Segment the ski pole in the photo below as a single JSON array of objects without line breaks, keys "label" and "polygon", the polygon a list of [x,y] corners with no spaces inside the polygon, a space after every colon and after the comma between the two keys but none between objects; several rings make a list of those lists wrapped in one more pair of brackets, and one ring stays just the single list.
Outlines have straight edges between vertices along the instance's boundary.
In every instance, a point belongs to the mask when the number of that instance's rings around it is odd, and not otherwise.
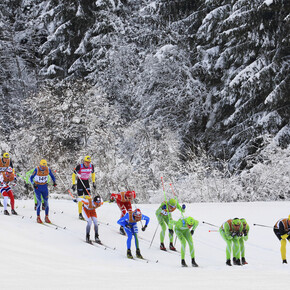
[{"label": "ski pole", "polygon": [[218,226],[204,221],[202,221],[202,223],[215,227],[219,228],[218,227]]},{"label": "ski pole", "polygon": [[[85,186],[81,178],[78,179],[81,181],[81,182],[84,188],[90,197],[91,197],[91,195]],[[75,170],[74,168],[74,172],[78,177],[78,174]]]},{"label": "ski pole", "polygon": [[219,230],[209,230],[209,232],[219,232]]},{"label": "ski pole", "polygon": [[[56,173],[63,184],[65,188],[66,186],[64,182],[60,176],[60,174],[58,174],[59,173],[55,170],[54,172]],[[69,192],[69,193],[71,197],[75,199],[75,198],[69,189],[66,190]]]},{"label": "ski pole", "polygon": [[149,248],[151,248],[151,246],[155,237],[157,230],[159,226],[159,223],[158,223],[155,231],[152,239],[150,244]]},{"label": "ski pole", "polygon": [[255,223],[252,225],[257,226],[269,228],[274,228],[271,226],[259,224],[255,224]]}]

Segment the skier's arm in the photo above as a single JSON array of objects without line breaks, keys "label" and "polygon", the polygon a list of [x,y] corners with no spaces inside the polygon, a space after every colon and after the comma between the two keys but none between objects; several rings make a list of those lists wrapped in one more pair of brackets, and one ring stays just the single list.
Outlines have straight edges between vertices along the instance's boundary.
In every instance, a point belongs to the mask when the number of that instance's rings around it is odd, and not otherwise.
[{"label": "skier's arm", "polygon": [[227,239],[232,239],[231,232],[230,231],[230,227],[228,223],[226,221],[224,224],[224,229],[225,235]]},{"label": "skier's arm", "polygon": [[145,220],[145,226],[147,226],[149,224],[150,218],[147,216],[142,214],[142,216],[141,220]]},{"label": "skier's arm", "polygon": [[50,168],[49,169],[49,174],[53,181],[53,183],[55,183],[55,179],[56,181],[55,177],[52,172]]},{"label": "skier's arm", "polygon": [[129,218],[128,214],[128,212],[124,217],[120,218],[117,222],[118,224],[124,227],[127,225],[128,225],[128,216]]}]

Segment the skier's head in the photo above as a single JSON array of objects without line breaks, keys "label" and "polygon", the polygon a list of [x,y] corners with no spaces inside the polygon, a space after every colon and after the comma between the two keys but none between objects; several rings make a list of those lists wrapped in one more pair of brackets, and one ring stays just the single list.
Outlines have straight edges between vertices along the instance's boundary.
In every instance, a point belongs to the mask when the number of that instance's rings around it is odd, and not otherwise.
[{"label": "skier's head", "polygon": [[126,198],[128,199],[132,199],[136,198],[136,194],[135,191],[127,191],[125,194]]},{"label": "skier's head", "polygon": [[12,167],[8,167],[6,171],[6,173],[10,174],[14,172],[13,171]]},{"label": "skier's head", "polygon": [[140,209],[136,209],[135,211],[134,209],[133,216],[134,220],[136,221],[140,221],[142,217],[142,214]]},{"label": "skier's head", "polygon": [[232,224],[234,228],[235,229],[239,229],[241,224],[241,220],[239,218],[235,218],[232,220]]},{"label": "skier's head", "polygon": [[192,227],[194,223],[194,219],[191,217],[187,217],[185,220],[187,227],[190,228]]},{"label": "skier's head", "polygon": [[47,167],[47,161],[44,159],[43,158],[40,162],[40,167]]},{"label": "skier's head", "polygon": [[9,153],[5,152],[4,154],[3,152],[3,159],[9,159],[10,158]]},{"label": "skier's head", "polygon": [[99,204],[103,201],[102,200],[100,196],[98,195],[94,197],[93,202]]},{"label": "skier's head", "polygon": [[84,162],[90,163],[91,161],[91,157],[87,155],[86,157],[85,155]]},{"label": "skier's head", "polygon": [[174,208],[175,206],[176,208],[176,200],[173,198],[169,200],[168,204],[169,206]]},{"label": "skier's head", "polygon": [[246,218],[240,218],[240,221],[243,226],[243,229],[245,229],[247,225],[247,223],[245,219]]}]

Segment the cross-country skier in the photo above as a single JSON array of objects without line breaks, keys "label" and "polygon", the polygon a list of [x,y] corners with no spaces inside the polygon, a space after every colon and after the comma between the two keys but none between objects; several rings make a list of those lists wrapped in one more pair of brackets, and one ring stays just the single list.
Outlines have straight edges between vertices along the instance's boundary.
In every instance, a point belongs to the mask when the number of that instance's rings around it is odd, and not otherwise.
[{"label": "cross-country skier", "polygon": [[186,242],[188,243],[190,251],[191,259],[191,263],[193,267],[198,267],[198,265],[195,261],[195,254],[192,236],[199,223],[199,222],[191,217],[186,217],[188,218],[181,218],[177,221],[171,221],[170,223],[174,225],[175,225],[174,230],[177,236],[181,243],[181,263],[182,267],[187,267],[187,265],[185,261],[185,256]]},{"label": "cross-country skier", "polygon": [[[28,190],[30,186],[29,187],[30,183],[30,177],[33,173],[35,169],[34,168],[32,169],[27,172],[26,171],[24,182],[25,180],[25,187],[27,191],[27,195],[28,194]],[[37,199],[34,191],[34,204],[35,204],[34,208],[36,211],[37,207]],[[42,210],[45,210],[45,207],[43,197],[41,197],[42,206]],[[48,174],[48,182],[47,180],[48,184],[50,181],[50,177]]]},{"label": "cross-country skier", "polygon": [[53,186],[56,187],[56,180],[51,170],[47,165],[47,161],[44,159],[42,159],[39,166],[34,169],[33,173],[30,177],[30,183],[33,185],[35,193],[37,200],[37,210],[36,208],[37,216],[37,221],[38,223],[42,223],[42,221],[40,217],[41,197],[43,197],[45,208],[45,222],[47,223],[51,223],[48,216],[49,212],[48,197],[48,176],[50,176],[51,177],[53,182]]},{"label": "cross-country skier", "polygon": [[157,210],[155,214],[159,223],[161,227],[160,238],[160,249],[166,252],[166,248],[164,244],[165,235],[166,229],[166,225],[168,226],[169,234],[169,238],[170,242],[169,246],[170,250],[176,251],[176,249],[173,244],[173,228],[171,224],[170,226],[170,219],[172,219],[171,214],[176,208],[182,213],[183,213],[186,207],[183,203],[182,208],[175,199],[170,199],[168,203],[164,201]]},{"label": "cross-country skier", "polygon": [[227,244],[226,251],[226,265],[231,266],[232,266],[231,261],[231,257],[232,247],[233,249],[233,264],[236,265],[242,265],[240,259],[240,239],[242,234],[243,228],[243,226],[240,219],[238,218],[233,218],[235,219],[230,219],[223,223],[219,230],[220,234]]},{"label": "cross-country skier", "polygon": [[91,197],[86,199],[78,197],[79,198],[74,199],[74,202],[81,202],[82,204],[82,213],[84,218],[87,222],[86,231],[86,242],[91,243],[90,236],[90,231],[92,223],[94,223],[95,238],[95,242],[97,243],[101,243],[100,238],[99,240],[98,225],[97,216],[96,212],[96,208],[99,208],[102,204],[103,206],[103,202],[100,196],[95,196],[93,200]]},{"label": "cross-country skier", "polygon": [[[0,173],[6,171],[8,167],[11,167],[13,169],[13,173],[15,173],[13,168],[13,164],[11,158],[10,160],[10,156],[8,152],[4,152],[6,153],[3,153],[2,158],[0,158]],[[0,207],[4,207],[3,206],[1,202],[0,200]]]},{"label": "cross-country skier", "polygon": [[239,240],[240,245],[241,259],[242,264],[244,265],[248,264],[248,263],[245,258],[245,246],[244,242],[248,240],[249,232],[250,228],[245,218],[241,218],[240,220],[243,227],[240,239]]},{"label": "cross-country skier", "polygon": [[[89,197],[90,193],[90,188],[89,179],[91,176],[93,184],[93,188],[96,189],[95,180],[95,175],[94,166],[91,162],[91,157],[89,156],[85,156],[84,161],[84,162],[76,166],[77,167],[73,170],[72,179],[72,189],[74,192],[77,188],[77,193],[79,197]],[[82,202],[78,202],[78,207],[79,219],[84,220],[84,218],[82,214]],[[76,176],[77,178],[77,185],[76,182]]]},{"label": "cross-country skier", "polygon": [[16,182],[16,180],[12,167],[8,167],[5,172],[0,172],[0,191],[4,199],[4,213],[5,215],[9,215],[7,208],[8,197],[10,198],[11,208],[11,214],[16,215],[17,215],[17,213],[14,208],[14,196],[12,190],[10,186],[11,182]]},{"label": "cross-country skier", "polygon": [[[112,202],[116,201],[117,204],[121,212],[121,216],[120,218],[124,217],[127,212],[132,212],[132,203],[131,205],[132,200],[136,198],[136,194],[135,191],[125,191],[127,192],[112,193],[110,197],[110,202]],[[121,226],[120,229],[120,233],[125,236],[125,232],[123,226]]]},{"label": "cross-country skier", "polygon": [[289,243],[290,241],[290,216],[289,214],[288,218],[283,218],[277,221],[273,229],[275,234],[280,241],[281,242],[281,246],[280,250],[281,252],[282,262],[283,264],[287,264],[286,253],[286,241],[287,239]]},{"label": "cross-country skier", "polygon": [[137,222],[142,221],[140,220],[145,220],[145,224],[142,228],[142,231],[145,231],[147,227],[150,220],[151,219],[147,216],[142,214],[139,208],[134,211],[130,211],[117,221],[118,224],[122,226],[125,230],[127,235],[127,256],[129,259],[133,259],[133,257],[131,251],[131,245],[132,237],[133,235],[135,239],[136,253],[137,258],[139,258],[143,259],[143,258],[140,251],[138,238],[137,233],[138,235],[138,229]]}]

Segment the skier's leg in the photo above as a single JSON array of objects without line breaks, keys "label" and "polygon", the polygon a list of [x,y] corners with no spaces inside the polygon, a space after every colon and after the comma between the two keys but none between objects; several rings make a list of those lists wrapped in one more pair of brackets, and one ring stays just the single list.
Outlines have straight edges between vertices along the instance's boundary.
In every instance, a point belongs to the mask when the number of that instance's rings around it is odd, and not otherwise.
[{"label": "skier's leg", "polygon": [[186,231],[185,235],[185,239],[187,240],[189,246],[191,258],[195,258],[195,254],[193,242],[192,236],[190,232],[191,231]]},{"label": "skier's leg", "polygon": [[221,229],[219,229],[220,234],[226,243],[227,244],[226,249],[226,259],[229,260],[231,259],[232,243],[232,241],[228,239],[225,235],[225,232]]},{"label": "skier's leg", "polygon": [[[42,196],[45,208],[45,215],[48,216],[49,212],[48,196],[48,186],[46,185],[42,185],[41,188],[41,196]],[[41,203],[41,200],[40,201]]]},{"label": "skier's leg", "polygon": [[132,233],[131,229],[127,229],[125,226],[124,229],[127,235],[127,249],[130,250],[131,248]]},{"label": "skier's leg", "polygon": [[181,243],[181,259],[184,260],[185,256],[185,254],[186,240],[183,234],[180,230],[175,230],[175,232],[177,236]]}]

